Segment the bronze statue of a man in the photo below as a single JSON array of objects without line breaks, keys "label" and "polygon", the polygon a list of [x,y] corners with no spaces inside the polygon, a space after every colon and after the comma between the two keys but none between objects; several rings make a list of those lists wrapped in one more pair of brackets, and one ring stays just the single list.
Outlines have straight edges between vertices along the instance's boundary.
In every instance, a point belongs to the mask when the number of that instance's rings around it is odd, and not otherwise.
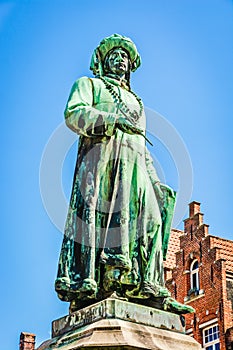
[{"label": "bronze statue of a man", "polygon": [[135,44],[128,38],[115,34],[104,39],[93,53],[91,65],[95,78],[82,77],[74,83],[65,110],[65,120],[68,127],[79,135],[78,154],[69,209],[65,229],[55,287],[60,299],[71,302],[71,311],[105,298],[114,293],[118,297],[140,303],[162,301],[161,305],[173,311],[182,313],[193,311],[169,298],[170,294],[164,285],[163,260],[166,255],[171,223],[175,202],[175,194],[173,190],[161,184],[152,163],[152,159],[146,147],[145,127],[146,129],[145,116],[142,100],[130,88],[130,74],[139,67],[141,60]]}]

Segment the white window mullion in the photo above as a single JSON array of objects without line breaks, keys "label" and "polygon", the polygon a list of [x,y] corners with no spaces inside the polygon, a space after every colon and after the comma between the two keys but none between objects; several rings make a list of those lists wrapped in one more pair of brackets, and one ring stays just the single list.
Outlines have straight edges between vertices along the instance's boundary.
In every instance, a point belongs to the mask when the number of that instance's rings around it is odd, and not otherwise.
[{"label": "white window mullion", "polygon": [[219,328],[218,324],[214,324],[216,325],[213,325],[203,329],[203,345],[205,350],[220,350],[219,332]]}]

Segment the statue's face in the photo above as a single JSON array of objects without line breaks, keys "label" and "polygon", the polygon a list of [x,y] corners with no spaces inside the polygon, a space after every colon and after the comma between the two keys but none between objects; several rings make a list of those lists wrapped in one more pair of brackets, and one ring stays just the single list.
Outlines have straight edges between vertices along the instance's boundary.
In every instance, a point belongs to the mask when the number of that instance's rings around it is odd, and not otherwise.
[{"label": "statue's face", "polygon": [[123,76],[128,70],[129,66],[129,59],[128,55],[123,49],[119,48],[116,48],[118,49],[114,49],[109,55],[108,60],[108,66],[109,72],[114,74],[115,75]]}]

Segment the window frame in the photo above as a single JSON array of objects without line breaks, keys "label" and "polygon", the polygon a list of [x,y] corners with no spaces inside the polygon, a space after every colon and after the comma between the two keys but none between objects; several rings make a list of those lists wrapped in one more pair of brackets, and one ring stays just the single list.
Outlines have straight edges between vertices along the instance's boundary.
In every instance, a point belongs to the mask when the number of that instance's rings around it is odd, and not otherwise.
[{"label": "window frame", "polygon": [[[200,288],[199,271],[199,263],[197,259],[194,259],[191,264],[190,267],[190,284],[191,290],[198,290],[199,292]],[[196,281],[196,286],[194,286],[193,279],[194,277]],[[197,268],[193,269],[193,268],[195,264],[196,263],[198,264]]]},{"label": "window frame", "polygon": [[[213,347],[213,350],[216,350],[215,344],[219,344],[219,349],[221,345],[220,341],[220,337],[219,324],[217,323],[215,323],[211,325],[207,327],[203,328],[202,332],[203,344],[203,348],[206,349],[211,346]],[[205,335],[207,334],[204,333],[210,329],[214,329],[212,328],[217,327],[217,331],[216,332],[212,331],[212,336],[217,333],[218,337],[215,339],[206,342],[206,337],[208,337],[211,335],[209,334]]]}]

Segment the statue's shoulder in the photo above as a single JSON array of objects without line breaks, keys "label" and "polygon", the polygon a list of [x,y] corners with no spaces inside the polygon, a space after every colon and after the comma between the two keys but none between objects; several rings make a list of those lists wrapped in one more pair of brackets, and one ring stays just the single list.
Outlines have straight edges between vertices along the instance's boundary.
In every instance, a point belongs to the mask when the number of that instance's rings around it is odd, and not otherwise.
[{"label": "statue's shoulder", "polygon": [[79,86],[83,85],[90,84],[90,78],[86,76],[81,76],[83,77],[80,77],[75,81],[73,85],[75,86]]},{"label": "statue's shoulder", "polygon": [[101,79],[96,77],[91,77],[91,78],[89,77],[88,79],[91,83],[92,84],[97,87],[103,86],[103,83]]},{"label": "statue's shoulder", "polygon": [[92,87],[92,89],[97,89],[101,87],[102,87],[103,83],[102,83],[101,79],[94,77],[92,77],[82,76],[75,81],[73,85],[73,88],[77,89],[81,88],[85,86],[86,87]]}]

